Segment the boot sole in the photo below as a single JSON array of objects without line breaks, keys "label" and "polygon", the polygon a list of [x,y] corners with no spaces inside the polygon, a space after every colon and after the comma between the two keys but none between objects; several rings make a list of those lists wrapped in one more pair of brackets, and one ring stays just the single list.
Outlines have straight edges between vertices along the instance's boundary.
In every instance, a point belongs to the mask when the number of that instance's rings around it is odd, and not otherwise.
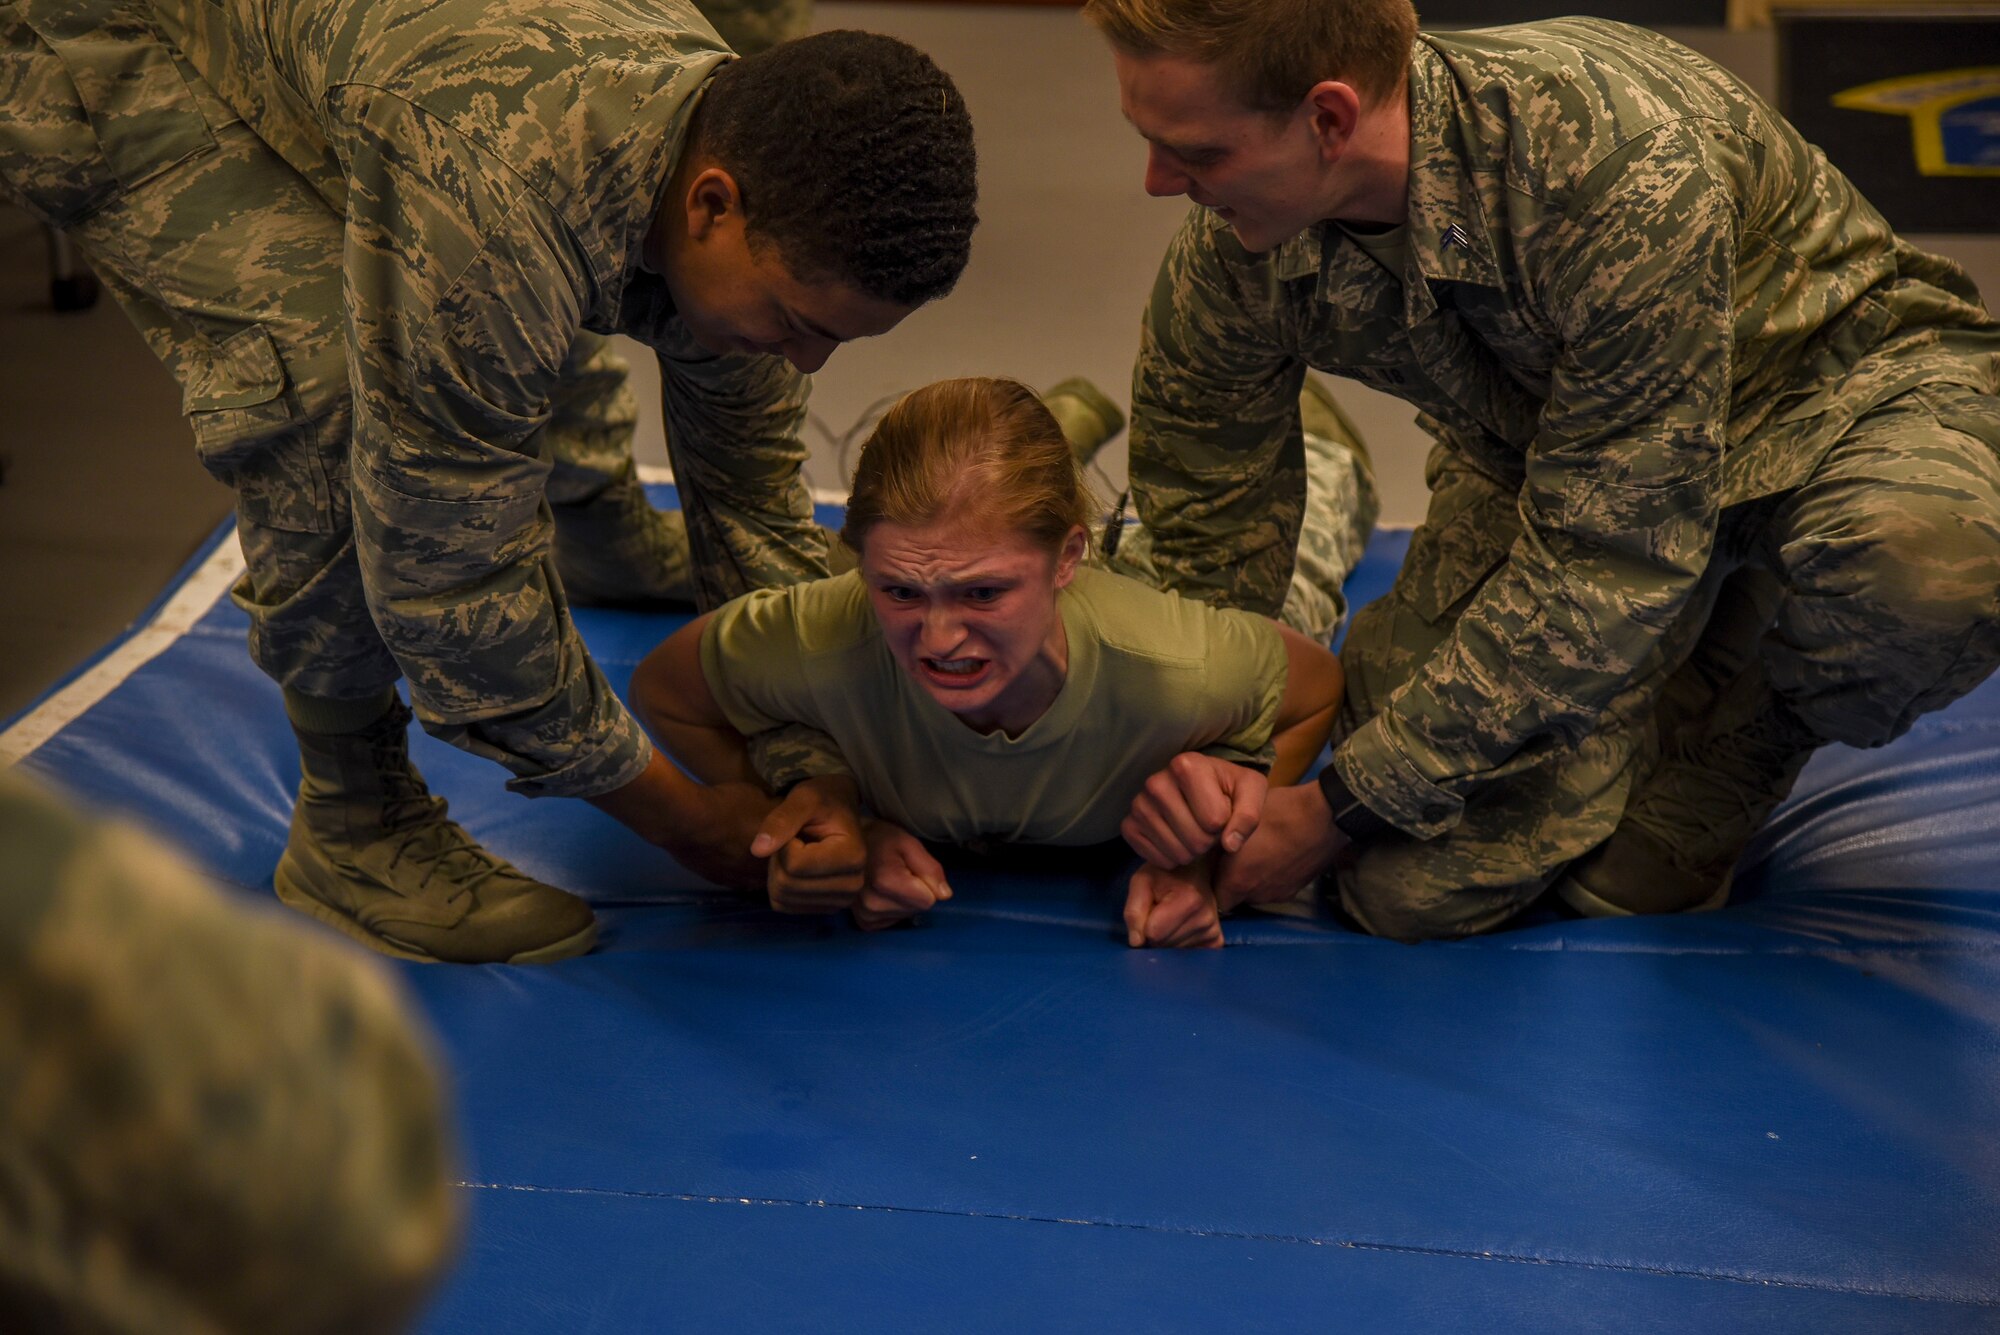
[{"label": "boot sole", "polygon": [[1088,468],[1100,452],[1127,428],[1126,414],[1092,382],[1083,377],[1072,377],[1052,386],[1040,396],[1045,401],[1060,397],[1073,398],[1098,419],[1101,432],[1099,439],[1079,452],[1074,441],[1070,445],[1080,467]]},{"label": "boot sole", "polygon": [[[467,962],[444,960],[373,932],[353,918],[312,895],[301,880],[289,868],[289,850],[277,866],[274,876],[274,889],[278,899],[289,907],[333,928],[377,953],[400,959],[423,963],[461,964]],[[586,928],[562,940],[513,955],[495,963],[518,964],[550,963],[585,954],[595,946],[599,928],[594,919]]]},{"label": "boot sole", "polygon": [[[1555,881],[1551,887],[1559,898],[1574,911],[1587,918],[1606,918],[1636,916],[1653,916],[1659,910],[1641,911],[1615,904],[1587,889],[1574,877],[1566,874]],[[1729,903],[1733,879],[1733,874],[1707,899],[1674,911],[1686,913],[1695,913],[1719,910]]]},{"label": "boot sole", "polygon": [[1088,378],[1072,377],[1050,387],[1041,397],[1048,398],[1067,396],[1075,398],[1098,416],[1105,431],[1105,441],[1113,440],[1127,425],[1126,414]]}]

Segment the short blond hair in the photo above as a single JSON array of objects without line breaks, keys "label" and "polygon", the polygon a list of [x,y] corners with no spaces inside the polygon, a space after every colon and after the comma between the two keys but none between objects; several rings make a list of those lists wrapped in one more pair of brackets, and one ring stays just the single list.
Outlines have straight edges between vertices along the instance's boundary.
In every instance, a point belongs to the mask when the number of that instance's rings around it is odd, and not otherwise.
[{"label": "short blond hair", "polygon": [[882,418],[862,448],[840,538],[859,554],[870,530],[883,521],[919,528],[962,511],[1024,534],[1050,551],[1058,550],[1077,526],[1088,527],[1099,510],[1057,420],[1029,387],[1012,380],[981,377],[939,381],[907,393]]},{"label": "short blond hair", "polygon": [[1352,84],[1373,102],[1397,92],[1406,78],[1418,20],[1411,0],[1087,0],[1082,12],[1116,47],[1137,56],[1170,55],[1219,67],[1229,88],[1251,109],[1274,114],[1291,111],[1322,80],[1337,78]]}]

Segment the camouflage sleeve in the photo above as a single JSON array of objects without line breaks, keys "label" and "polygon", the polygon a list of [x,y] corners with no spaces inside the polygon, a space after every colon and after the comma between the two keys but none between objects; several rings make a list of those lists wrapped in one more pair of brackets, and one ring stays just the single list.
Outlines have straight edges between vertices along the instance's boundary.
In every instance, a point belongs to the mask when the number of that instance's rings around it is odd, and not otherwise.
[{"label": "camouflage sleeve", "polygon": [[1207,210],[1195,209],[1164,258],[1142,326],[1142,343],[1134,374],[1129,476],[1138,513],[1153,540],[1152,559],[1164,586],[1195,598],[1275,616],[1283,605],[1291,578],[1305,505],[1306,469],[1296,400],[1306,371],[1282,334],[1288,323],[1272,266],[1255,262]]},{"label": "camouflage sleeve", "polygon": [[650,760],[650,744],[585,651],[553,573],[552,524],[542,496],[550,465],[533,445],[579,325],[590,276],[555,213],[509,168],[400,100],[372,89],[348,88],[338,122],[350,128],[343,155],[349,168],[346,303],[356,389],[352,478],[357,554],[376,626],[410,682],[413,705],[428,731],[512,770],[511,788],[532,795],[591,796],[629,783]]},{"label": "camouflage sleeve", "polygon": [[[824,577],[828,572],[825,532],[813,521],[812,501],[802,473],[806,452],[800,436],[811,382],[780,357],[712,353],[701,349],[677,322],[672,340],[658,348],[669,453],[687,523],[698,604],[707,610],[752,590]],[[746,740],[750,764],[772,791],[782,791],[810,776],[846,772],[846,765],[832,739],[796,723],[757,734]]]},{"label": "camouflage sleeve", "polygon": [[698,0],[698,8],[733,50],[740,55],[751,55],[811,31],[813,0]]},{"label": "camouflage sleeve", "polygon": [[807,725],[795,724],[761,733],[747,740],[746,749],[752,768],[770,792],[781,794],[809,778],[853,774],[852,768],[831,738]]},{"label": "camouflage sleeve", "polygon": [[658,349],[668,449],[687,524],[699,606],[706,611],[749,591],[824,577],[828,572],[825,534],[814,522],[812,500],[802,472],[807,452],[801,438],[810,383],[779,356],[708,353],[676,320],[671,337]]},{"label": "camouflage sleeve", "polygon": [[1728,194],[1704,166],[1706,139],[1697,128],[1669,124],[1595,169],[1545,247],[1535,284],[1541,307],[1556,326],[1559,352],[1518,502],[1525,531],[1428,660],[1333,756],[1340,775],[1370,807],[1412,835],[1431,838],[1456,823],[1465,797],[1493,770],[1534,739],[1586,733],[1617,694],[1628,685],[1685,606],[1708,562],[1718,519],[1718,479],[1730,384],[1735,210]]},{"label": "camouflage sleeve", "polygon": [[87,821],[10,775],[0,781],[0,1069],[0,1309],[34,1329],[118,1332],[189,1331],[327,1332],[400,1330],[456,1246],[457,1214],[443,1101],[430,1050],[402,994],[379,964],[276,911],[233,903],[138,831]]}]

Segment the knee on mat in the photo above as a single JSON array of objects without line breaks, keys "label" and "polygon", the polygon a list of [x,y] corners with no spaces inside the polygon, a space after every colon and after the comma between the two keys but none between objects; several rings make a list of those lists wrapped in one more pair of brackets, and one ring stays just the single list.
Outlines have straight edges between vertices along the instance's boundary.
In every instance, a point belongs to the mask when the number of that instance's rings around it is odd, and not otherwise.
[{"label": "knee on mat", "polygon": [[1408,943],[1459,938],[1485,931],[1511,916],[1512,911],[1495,914],[1479,912],[1477,892],[1428,885],[1406,875],[1370,875],[1365,854],[1361,865],[1341,870],[1327,890],[1336,894],[1343,910],[1370,935]]}]

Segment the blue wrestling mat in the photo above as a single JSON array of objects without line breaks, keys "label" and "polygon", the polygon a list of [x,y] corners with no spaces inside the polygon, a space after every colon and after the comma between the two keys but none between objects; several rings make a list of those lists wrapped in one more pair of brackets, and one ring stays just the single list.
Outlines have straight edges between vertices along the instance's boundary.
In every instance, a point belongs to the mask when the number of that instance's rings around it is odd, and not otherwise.
[{"label": "blue wrestling mat", "polygon": [[[434,1335],[725,1330],[1996,1331],[2000,1315],[2000,680],[1881,752],[1825,752],[1745,863],[1738,905],[1710,916],[1537,925],[1470,942],[1409,947],[1353,936],[1327,921],[1274,915],[1231,921],[1228,950],[1180,955],[1124,947],[1115,866],[1073,856],[955,867],[956,899],[914,928],[867,936],[836,920],[785,919],[710,890],[583,803],[511,797],[499,769],[424,738],[418,762],[476,836],[523,867],[590,897],[606,923],[597,953],[546,968],[397,966],[438,1027],[457,1088],[470,1227],[465,1255],[421,1329]],[[298,775],[277,692],[247,661],[242,617],[223,598],[235,545],[219,538],[147,624],[0,737],[0,753],[89,799],[145,818],[246,895],[268,896]],[[615,684],[674,623],[669,618],[580,610],[576,621]],[[1361,599],[1386,586],[1408,534],[1379,535],[1354,589]]]}]

